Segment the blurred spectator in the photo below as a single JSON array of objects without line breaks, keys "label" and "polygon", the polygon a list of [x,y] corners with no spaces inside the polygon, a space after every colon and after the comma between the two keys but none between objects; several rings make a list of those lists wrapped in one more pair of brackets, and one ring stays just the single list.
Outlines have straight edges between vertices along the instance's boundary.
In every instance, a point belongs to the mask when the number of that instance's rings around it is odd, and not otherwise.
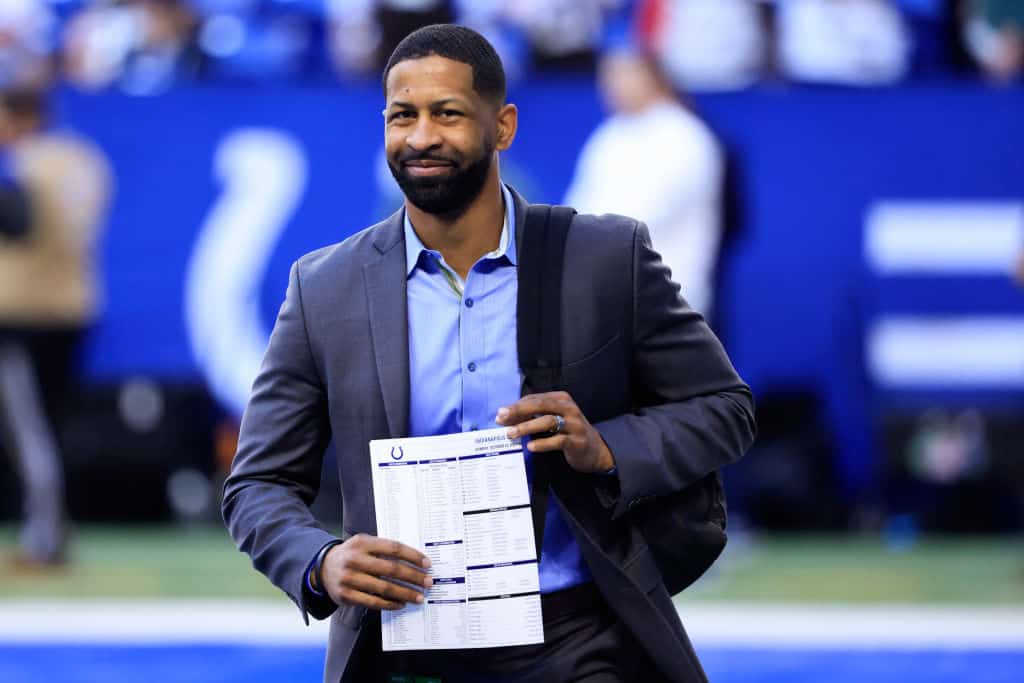
[{"label": "blurred spectator", "polygon": [[326,0],[326,10],[328,25],[327,39],[329,51],[334,68],[340,74],[370,74],[376,70],[378,47],[381,39],[379,27],[373,14],[374,0]]},{"label": "blurred spectator", "polygon": [[44,87],[51,75],[51,62],[54,49],[55,16],[47,3],[40,0],[0,0],[0,88],[20,86]]},{"label": "blurred spectator", "polygon": [[587,213],[617,213],[636,217],[648,225],[654,246],[672,270],[673,279],[682,285],[682,294],[694,309],[709,315],[713,296],[713,276],[721,235],[721,211],[724,164],[723,153],[710,130],[680,102],[653,58],[622,49],[607,53],[599,64],[599,86],[612,115],[596,129],[584,146],[565,203]]},{"label": "blurred spectator", "polygon": [[[92,251],[108,200],[111,176],[102,154],[90,144],[71,135],[48,130],[45,96],[36,90],[10,90],[0,96],[0,145],[9,173],[8,187],[15,186],[24,191],[27,201],[24,224],[0,242],[0,425],[4,448],[12,456],[23,486],[25,522],[21,537],[23,560],[32,564],[56,564],[65,560],[65,542],[62,467],[53,425],[71,382],[76,341],[97,316],[99,297]],[[17,214],[7,211],[1,221],[17,220]]]},{"label": "blurred spectator", "polygon": [[638,8],[639,26],[643,39],[654,50],[676,87],[683,90],[721,90],[745,87],[760,79],[764,66],[768,37],[761,18],[759,3],[749,0],[643,0]]},{"label": "blurred spectator", "polygon": [[64,69],[69,80],[84,89],[101,89],[115,84],[129,94],[146,95],[165,91],[184,75],[194,75],[198,69],[198,54],[195,44],[195,17],[182,0],[127,0],[123,2],[100,2],[90,5],[71,19],[66,28],[64,38]]},{"label": "blurred spectator", "polygon": [[505,3],[504,11],[510,23],[524,32],[530,44],[532,65],[541,69],[593,69],[604,33],[608,14],[624,5],[622,0],[510,0]]},{"label": "blurred spectator", "polygon": [[777,12],[778,34],[778,61],[784,74],[795,81],[869,86],[894,83],[904,78],[908,72],[910,60],[910,41],[899,12],[888,0],[787,0],[779,3]]},{"label": "blurred spectator", "polygon": [[967,4],[964,26],[965,41],[969,51],[987,76],[996,83],[1007,83],[1016,79],[1024,72],[1024,0],[974,0]]},{"label": "blurred spectator", "polygon": [[376,20],[379,26],[380,36],[376,58],[376,64],[379,70],[383,68],[395,47],[410,33],[424,26],[437,23],[452,23],[455,19],[454,11],[450,0],[376,0]]},{"label": "blurred spectator", "polygon": [[327,0],[327,12],[330,28],[328,36],[329,50],[336,69],[342,73],[374,74],[382,70],[391,52],[404,37],[418,28],[435,23],[450,23],[456,20],[455,12],[451,0]]}]

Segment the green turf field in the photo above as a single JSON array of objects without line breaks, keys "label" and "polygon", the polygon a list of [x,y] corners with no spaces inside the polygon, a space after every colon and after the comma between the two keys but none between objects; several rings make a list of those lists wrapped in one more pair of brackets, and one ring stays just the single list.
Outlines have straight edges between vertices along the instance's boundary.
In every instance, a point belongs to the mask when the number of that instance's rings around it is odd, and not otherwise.
[{"label": "green turf field", "polygon": [[[800,536],[735,536],[714,571],[685,593],[681,600],[715,600],[934,604],[1024,605],[1024,538],[925,538],[904,549],[891,550],[878,538],[854,536]],[[0,529],[0,599],[62,598],[228,598],[281,599],[280,593],[250,567],[248,559],[236,551],[221,528],[131,527],[88,526],[76,530],[71,565],[62,571],[29,574],[14,568],[8,560],[14,552],[14,529]]]}]

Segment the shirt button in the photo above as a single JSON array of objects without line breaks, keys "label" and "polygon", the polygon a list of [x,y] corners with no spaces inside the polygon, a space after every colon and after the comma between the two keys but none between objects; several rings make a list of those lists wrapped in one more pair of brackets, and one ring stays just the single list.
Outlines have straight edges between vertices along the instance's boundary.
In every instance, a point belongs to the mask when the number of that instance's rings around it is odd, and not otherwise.
[{"label": "shirt button", "polygon": [[471,308],[474,306],[474,300],[471,298],[466,298],[465,303],[466,307]]},{"label": "shirt button", "polygon": [[470,362],[467,367],[470,372],[475,372],[477,368],[477,366],[474,362]]}]

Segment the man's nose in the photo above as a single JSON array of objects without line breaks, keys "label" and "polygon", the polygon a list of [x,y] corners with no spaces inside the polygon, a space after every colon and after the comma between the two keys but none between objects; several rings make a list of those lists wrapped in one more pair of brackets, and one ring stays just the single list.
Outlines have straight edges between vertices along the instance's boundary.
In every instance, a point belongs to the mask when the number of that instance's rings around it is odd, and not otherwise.
[{"label": "man's nose", "polygon": [[431,121],[429,116],[425,117],[420,117],[406,139],[406,144],[411,148],[418,151],[423,151],[440,146],[442,141],[437,126]]}]

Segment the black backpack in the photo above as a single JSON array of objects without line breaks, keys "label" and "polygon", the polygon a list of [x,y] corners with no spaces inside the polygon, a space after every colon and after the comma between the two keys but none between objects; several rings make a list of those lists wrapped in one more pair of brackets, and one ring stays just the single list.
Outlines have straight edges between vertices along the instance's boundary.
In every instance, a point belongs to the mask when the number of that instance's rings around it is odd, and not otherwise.
[{"label": "black backpack", "polygon": [[[568,207],[531,205],[527,212],[519,253],[517,314],[519,363],[530,387],[536,391],[555,391],[563,388],[561,376],[561,304],[563,261],[568,230],[576,211]],[[681,491],[646,501],[634,507],[628,514],[649,545],[668,592],[675,595],[696,581],[714,562],[725,548],[727,515],[724,491],[719,473],[713,472]],[[538,558],[541,552],[550,479],[549,458],[534,458],[531,503]]]}]

